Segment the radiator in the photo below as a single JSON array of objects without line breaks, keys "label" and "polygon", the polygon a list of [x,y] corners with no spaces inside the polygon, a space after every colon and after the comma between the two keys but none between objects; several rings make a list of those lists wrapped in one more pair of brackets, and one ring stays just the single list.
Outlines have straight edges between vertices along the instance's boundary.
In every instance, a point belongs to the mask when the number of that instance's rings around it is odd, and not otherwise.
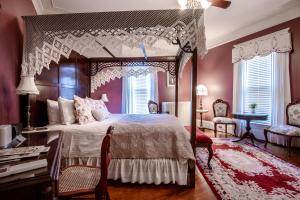
[{"label": "radiator", "polygon": [[[191,102],[189,101],[182,101],[178,102],[178,116],[179,120],[183,123],[184,126],[189,126],[191,122],[190,118],[191,114]],[[175,115],[175,102],[162,102],[162,112],[168,112],[173,115]]]}]

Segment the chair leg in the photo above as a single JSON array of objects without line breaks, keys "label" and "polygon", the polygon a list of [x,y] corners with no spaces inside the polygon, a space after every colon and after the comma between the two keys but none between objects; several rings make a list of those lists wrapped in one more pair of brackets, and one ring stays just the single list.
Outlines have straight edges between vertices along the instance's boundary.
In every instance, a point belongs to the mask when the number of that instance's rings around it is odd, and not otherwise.
[{"label": "chair leg", "polygon": [[232,125],[234,126],[234,136],[236,137],[237,136],[236,132],[236,128],[237,128],[236,124]]},{"label": "chair leg", "polygon": [[213,154],[212,145],[211,144],[207,147],[209,154],[208,161],[207,166],[208,164],[209,169],[212,169],[210,164],[211,158],[212,160]]},{"label": "chair leg", "polygon": [[225,124],[225,136],[227,139],[227,126],[229,125]]},{"label": "chair leg", "polygon": [[266,130],[264,130],[265,143],[264,146],[266,149],[268,141],[268,136],[267,135],[268,131]]},{"label": "chair leg", "polygon": [[214,136],[217,137],[217,125],[218,124],[214,123]]},{"label": "chair leg", "polygon": [[291,154],[291,147],[292,137],[289,137],[288,135],[288,155],[290,158]]}]

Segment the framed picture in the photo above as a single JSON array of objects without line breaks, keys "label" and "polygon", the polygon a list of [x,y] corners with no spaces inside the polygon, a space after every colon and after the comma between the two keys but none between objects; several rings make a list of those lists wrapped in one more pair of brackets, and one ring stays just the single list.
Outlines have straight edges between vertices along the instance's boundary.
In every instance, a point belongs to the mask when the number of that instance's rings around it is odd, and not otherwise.
[{"label": "framed picture", "polygon": [[175,76],[171,76],[168,72],[166,72],[167,78],[167,87],[175,87],[176,81],[176,77]]}]

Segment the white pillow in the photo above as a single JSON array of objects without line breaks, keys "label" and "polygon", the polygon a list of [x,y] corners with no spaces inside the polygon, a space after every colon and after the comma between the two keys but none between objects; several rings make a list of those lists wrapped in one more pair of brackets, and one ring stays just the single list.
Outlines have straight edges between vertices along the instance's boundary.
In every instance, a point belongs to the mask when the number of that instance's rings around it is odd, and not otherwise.
[{"label": "white pillow", "polygon": [[47,107],[48,121],[49,125],[60,124],[61,122],[60,117],[60,113],[58,103],[59,102],[55,101],[47,99]]},{"label": "white pillow", "polygon": [[96,109],[92,110],[92,114],[94,118],[98,121],[102,121],[108,118],[109,118],[110,113],[104,108],[98,108],[100,109]]},{"label": "white pillow", "polygon": [[74,101],[72,100],[65,99],[61,97],[58,98],[58,102],[60,113],[61,123],[67,125],[68,125],[72,124],[76,122],[74,111]]}]

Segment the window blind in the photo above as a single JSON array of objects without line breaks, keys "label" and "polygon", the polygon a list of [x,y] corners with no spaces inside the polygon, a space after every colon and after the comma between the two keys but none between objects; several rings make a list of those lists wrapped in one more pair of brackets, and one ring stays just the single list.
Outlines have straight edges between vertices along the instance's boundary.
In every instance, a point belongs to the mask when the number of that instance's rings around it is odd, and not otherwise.
[{"label": "window blind", "polygon": [[145,76],[135,77],[130,77],[132,82],[132,95],[133,99],[132,103],[132,109],[134,114],[148,114],[148,101],[150,100],[151,94],[151,74],[149,74]]},{"label": "window blind", "polygon": [[257,56],[252,59],[246,61],[246,77],[244,81],[245,92],[244,95],[244,112],[252,112],[248,105],[255,103],[257,104],[256,113],[261,114],[268,114],[268,120],[264,121],[255,121],[256,123],[265,124],[271,124],[272,104],[272,74],[273,56],[272,54],[262,57]]}]

